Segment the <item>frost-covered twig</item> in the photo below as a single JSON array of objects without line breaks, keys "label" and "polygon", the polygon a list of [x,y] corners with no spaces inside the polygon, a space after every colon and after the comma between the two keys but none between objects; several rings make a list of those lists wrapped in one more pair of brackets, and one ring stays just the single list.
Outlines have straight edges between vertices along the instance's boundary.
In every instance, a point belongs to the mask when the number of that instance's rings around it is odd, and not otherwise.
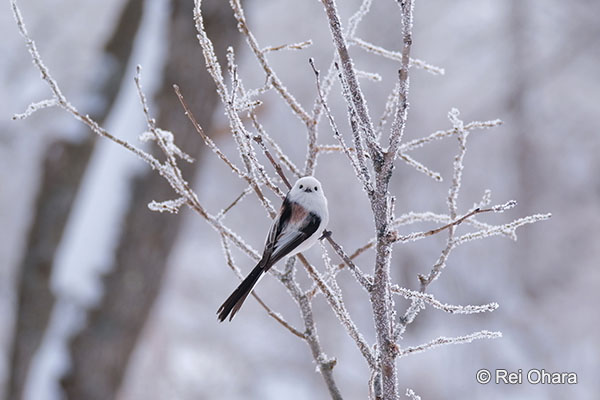
[{"label": "frost-covered twig", "polygon": [[358,78],[362,78],[378,82],[382,81],[382,77],[379,74],[361,70],[356,70],[356,75]]},{"label": "frost-covered twig", "polygon": [[413,241],[437,234],[444,230],[452,228],[460,224],[471,217],[478,214],[490,212],[503,212],[508,209],[512,208],[516,205],[516,201],[509,201],[507,203],[490,208],[480,209],[482,208],[477,208],[473,210],[461,217],[441,227],[432,230],[421,232],[415,232],[408,235],[400,235],[395,238],[396,241],[404,242],[408,242]]},{"label": "frost-covered twig", "polygon": [[[338,387],[333,377],[332,371],[337,361],[333,358],[327,357],[323,351],[318,337],[316,324],[314,320],[312,305],[309,297],[303,293],[298,284],[295,280],[291,279],[290,274],[283,274],[280,280],[286,287],[298,305],[305,328],[304,337],[310,348],[314,359],[326,383],[332,399],[341,400],[342,397]],[[294,259],[291,258],[285,268],[289,266],[291,270]]]},{"label": "frost-covered twig", "polygon": [[421,172],[438,182],[440,182],[443,180],[440,173],[431,170],[425,166],[421,163],[415,160],[410,156],[406,154],[400,153],[399,157],[404,161],[410,166],[414,167],[417,171]]},{"label": "frost-covered twig", "polygon": [[[266,147],[263,142],[263,140],[267,142],[273,149],[277,157],[287,168],[292,174],[298,178],[303,176],[300,171],[284,152],[282,150],[280,146],[267,133],[262,127],[262,125],[258,122],[256,114],[252,111],[249,115],[253,125],[259,134],[254,139],[264,151]],[[256,141],[258,137],[260,141]]]},{"label": "frost-covered twig", "polygon": [[187,104],[182,94],[178,85],[174,84],[173,88],[184,110],[185,114],[191,122],[193,126],[196,131],[201,137],[208,148],[212,151],[237,175],[242,178],[248,181],[247,176],[231,161],[227,157],[214,142],[211,138],[207,136],[201,126],[197,121],[194,116],[194,115]]},{"label": "frost-covered twig", "polygon": [[103,128],[99,126],[97,122],[87,115],[81,114],[66,98],[62,93],[57,83],[52,77],[49,70],[43,62],[35,44],[28,33],[20,11],[15,0],[11,0],[11,5],[13,14],[20,32],[23,37],[34,64],[41,74],[41,79],[47,83],[59,107],[60,107],[75,118],[86,125],[95,133],[118,144],[133,153],[141,159],[149,164],[152,168],[161,172],[161,165],[159,161],[149,154],[125,141],[114,136]]},{"label": "frost-covered twig", "polygon": [[171,213],[176,214],[178,213],[181,206],[187,202],[186,198],[180,197],[174,200],[169,200],[160,202],[152,201],[148,204],[148,208],[153,211],[161,212],[167,212]]},{"label": "frost-covered twig", "polygon": [[[376,54],[389,59],[397,61],[402,62],[402,53],[398,52],[391,51],[375,45],[357,37],[354,37],[350,40],[355,44],[369,52]],[[431,73],[435,75],[445,75],[445,69],[429,64],[424,61],[417,59],[410,58],[409,66],[419,68]]]},{"label": "frost-covered twig", "polygon": [[355,131],[355,146],[358,153],[362,146],[359,142],[364,140],[367,146],[370,156],[374,163],[381,163],[382,153],[381,146],[377,143],[371,119],[369,115],[366,103],[358,82],[352,60],[349,54],[334,0],[322,0],[325,9],[333,39],[335,45],[340,59],[341,69],[343,77],[342,85],[346,86],[348,106],[356,112],[358,126],[364,134],[360,135]]},{"label": "frost-covered twig", "polygon": [[440,337],[427,343],[416,346],[407,347],[400,350],[399,357],[404,357],[410,354],[413,354],[429,350],[443,345],[452,344],[461,344],[470,343],[475,340],[482,339],[493,339],[502,337],[502,332],[493,332],[484,330],[467,335],[449,338],[445,337]]},{"label": "frost-covered twig", "polygon": [[219,212],[216,216],[217,219],[220,219],[224,217],[226,213],[232,209],[234,207],[246,196],[252,192],[252,187],[248,187],[242,191],[231,204]]},{"label": "frost-covered twig", "polygon": [[506,224],[498,226],[494,226],[488,229],[484,229],[479,231],[462,235],[455,240],[456,245],[462,244],[466,242],[482,238],[498,235],[503,235],[508,234],[513,240],[517,240],[516,229],[524,225],[533,223],[549,219],[553,215],[550,213],[545,214],[536,214],[521,218],[518,219]]},{"label": "frost-covered twig", "polygon": [[351,257],[347,255],[344,251],[331,237],[331,231],[324,231],[323,237],[329,242],[332,247],[354,274],[357,280],[367,291],[371,291],[372,287],[372,283],[370,279],[354,264]]},{"label": "frost-covered twig", "polygon": [[373,191],[371,179],[368,168],[366,164],[365,155],[362,149],[362,144],[360,140],[355,137],[355,144],[358,143],[356,154],[356,158],[352,153],[344,140],[338,129],[334,119],[330,111],[325,98],[322,92],[319,78],[320,73],[315,67],[313,59],[308,59],[315,75],[318,95],[321,100],[324,111],[327,116],[335,137],[339,142],[342,149],[350,161],[356,175],[360,180],[367,193],[371,193]]},{"label": "frost-covered twig", "polygon": [[[275,72],[268,63],[264,52],[260,48],[256,39],[249,29],[246,20],[241,3],[237,0],[230,0],[230,4],[238,24],[238,29],[244,36],[249,46],[275,89],[299,118],[308,126],[313,125],[314,121],[308,113],[303,108],[300,104],[282,83]],[[195,10],[196,19],[201,18],[200,13],[200,0],[195,0],[196,6]]]},{"label": "frost-covered twig", "polygon": [[265,155],[271,163],[282,180],[288,189],[289,190],[292,186],[286,177],[281,166],[277,163],[264,144],[261,136],[255,136],[254,141],[258,143],[262,150]]},{"label": "frost-covered twig", "polygon": [[[419,148],[429,143],[458,133],[457,129],[453,128],[448,130],[443,130],[437,131],[425,137],[412,140],[401,145],[399,151],[402,153]],[[476,129],[487,129],[501,125],[502,121],[498,119],[494,120],[486,121],[473,121],[463,126],[464,131],[470,131]]]},{"label": "frost-covered twig", "polygon": [[317,285],[325,297],[334,312],[349,335],[355,342],[370,368],[376,368],[376,363],[375,358],[368,344],[350,317],[345,305],[334,293],[321,275],[306,259],[302,254],[298,254],[298,258],[304,266],[310,276]]},{"label": "frost-covered twig", "polygon": [[408,388],[407,387],[405,394],[408,397],[412,400],[421,400],[421,397],[416,394],[412,389]]},{"label": "frost-covered twig", "polygon": [[[496,226],[479,221],[473,218],[475,214],[490,212],[502,212],[514,206],[515,202],[510,201],[505,204],[486,209],[472,210],[464,216],[452,221],[448,215],[425,212],[419,213],[411,212],[402,215],[395,220],[393,224],[394,227],[422,222],[434,222],[445,223],[446,225],[429,231],[415,232],[405,235],[394,234],[391,240],[401,242],[408,242],[418,240],[438,233],[453,226],[464,223],[480,229],[480,231],[464,235],[463,239],[458,239],[456,245],[461,244],[466,241],[488,236],[497,235],[502,235],[514,239],[515,229],[528,223],[532,223],[538,221],[526,222],[519,219],[507,224]],[[356,249],[349,257],[353,259],[373,247],[376,242],[376,238],[372,238],[362,246]]]},{"label": "frost-covered twig", "polygon": [[306,40],[306,41],[298,43],[289,44],[285,44],[277,46],[270,46],[263,49],[262,52],[263,54],[269,52],[283,50],[299,50],[303,49],[312,45],[312,40]]},{"label": "frost-covered twig", "polygon": [[428,304],[435,308],[451,314],[472,314],[476,313],[489,312],[493,311],[499,307],[498,303],[494,302],[482,305],[452,305],[443,303],[435,299],[433,295],[404,288],[394,284],[391,288],[392,292],[402,295],[406,299],[423,301],[423,302]]},{"label": "frost-covered twig", "polygon": [[[320,90],[315,100],[313,108],[313,118],[315,122],[315,130],[326,104],[324,100],[328,98],[331,89],[333,85],[336,71],[335,65],[339,62],[339,55],[335,50],[333,58],[322,82],[322,90]],[[363,0],[358,10],[349,18],[347,28],[344,34],[346,38],[353,37],[358,26],[363,17],[369,12],[372,0]],[[314,163],[311,157],[316,157],[316,155],[309,154],[307,164]],[[311,172],[307,168],[307,173]]]},{"label": "frost-covered twig", "polygon": [[35,112],[42,109],[47,108],[58,106],[59,104],[58,100],[55,98],[51,99],[47,99],[35,103],[31,103],[23,113],[18,114],[14,114],[12,118],[13,120],[24,119],[30,116]]},{"label": "frost-covered twig", "polygon": [[398,73],[399,90],[398,91],[398,100],[396,103],[396,111],[390,134],[389,145],[385,158],[383,168],[383,173],[387,174],[393,167],[404,132],[406,125],[408,109],[409,77],[410,54],[412,42],[413,9],[414,5],[413,0],[402,0],[398,1],[402,14],[402,39],[401,64]]},{"label": "frost-covered twig", "polygon": [[468,135],[468,131],[464,129],[464,124],[459,118],[459,111],[454,108],[447,114],[454,128],[457,132],[457,136],[459,144],[459,152],[455,159],[454,163],[452,184],[449,191],[447,204],[449,209],[451,218],[456,218],[458,206],[457,205],[457,200],[462,182],[462,174],[464,167],[464,158],[466,151],[466,142]]},{"label": "frost-covered twig", "polygon": [[[464,129],[464,123],[458,117],[460,112],[456,109],[453,109],[449,112],[448,116],[457,134],[459,145],[459,151],[455,158],[453,166],[453,176],[452,183],[449,189],[447,201],[450,216],[452,220],[456,220],[458,207],[457,201],[462,181],[462,172],[464,168],[463,162],[466,151],[466,140],[469,132]],[[456,225],[451,224],[448,229],[448,237],[445,248],[442,251],[438,259],[427,276],[423,275],[419,275],[420,287],[421,292],[424,292],[429,284],[438,277],[445,265],[450,253],[455,246],[455,236]]]},{"label": "frost-covered twig", "polygon": [[[185,112],[185,114],[191,122],[197,132],[203,139],[206,145],[222,160],[241,178],[245,180],[254,190],[269,214],[273,217],[275,215],[275,211],[263,194],[256,179],[252,177],[251,172],[253,169],[246,153],[242,157],[246,165],[247,171],[246,173],[243,172],[229,160],[213,141],[205,133],[187,104],[177,85],[173,85],[174,90]],[[239,117],[237,120],[235,117],[230,120],[232,124],[239,123]],[[236,113],[230,111],[230,116]],[[238,142],[241,142],[240,138],[238,136]],[[221,92],[225,94],[227,92],[223,91]]]}]

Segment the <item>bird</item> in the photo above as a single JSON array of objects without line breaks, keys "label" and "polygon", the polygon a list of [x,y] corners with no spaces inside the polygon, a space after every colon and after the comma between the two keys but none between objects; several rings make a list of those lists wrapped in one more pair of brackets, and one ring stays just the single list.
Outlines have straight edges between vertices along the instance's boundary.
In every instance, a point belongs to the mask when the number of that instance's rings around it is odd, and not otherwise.
[{"label": "bird", "polygon": [[287,194],[278,213],[271,226],[267,236],[262,256],[257,265],[217,310],[218,319],[221,323],[229,316],[230,322],[261,277],[275,264],[283,258],[291,257],[312,247],[319,239],[327,226],[329,219],[327,201],[320,182],[312,176],[306,176],[297,180]]}]

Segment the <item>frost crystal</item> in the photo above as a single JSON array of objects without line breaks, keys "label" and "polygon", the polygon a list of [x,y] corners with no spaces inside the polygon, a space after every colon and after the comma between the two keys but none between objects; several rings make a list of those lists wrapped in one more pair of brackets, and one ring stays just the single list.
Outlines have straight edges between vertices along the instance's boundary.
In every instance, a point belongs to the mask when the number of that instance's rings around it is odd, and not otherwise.
[{"label": "frost crystal", "polygon": [[405,395],[413,400],[421,400],[421,397],[416,394],[412,389],[408,388],[407,387]]},{"label": "frost crystal", "polygon": [[167,212],[175,214],[179,213],[179,208],[186,203],[186,200],[183,196],[174,200],[169,200],[161,202],[152,201],[148,204],[148,208],[153,211],[161,212]]}]

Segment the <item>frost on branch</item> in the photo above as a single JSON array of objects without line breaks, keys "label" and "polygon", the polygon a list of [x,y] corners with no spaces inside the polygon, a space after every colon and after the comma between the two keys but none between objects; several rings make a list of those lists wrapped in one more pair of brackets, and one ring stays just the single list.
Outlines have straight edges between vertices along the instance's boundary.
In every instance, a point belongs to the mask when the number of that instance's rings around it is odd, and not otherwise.
[{"label": "frost on branch", "polygon": [[474,306],[476,305],[467,305],[463,306],[459,305],[452,305],[443,303],[435,299],[433,295],[404,288],[395,285],[391,288],[392,292],[402,295],[405,299],[422,301],[430,305],[435,308],[451,314],[472,314],[486,312],[491,312],[495,310],[500,306],[494,302],[482,305]]},{"label": "frost on branch", "polygon": [[180,197],[173,200],[169,200],[161,202],[152,201],[148,204],[148,208],[153,211],[161,212],[167,212],[175,214],[179,213],[179,208],[186,203],[186,199],[184,197]]},{"label": "frost on branch", "polygon": [[261,51],[263,54],[269,52],[273,51],[286,50],[301,50],[310,46],[313,44],[312,40],[306,40],[306,41],[298,43],[289,44],[285,44],[277,46],[270,46],[263,49]]},{"label": "frost on branch", "polygon": [[168,131],[158,128],[153,131],[146,131],[140,135],[140,140],[143,142],[152,141],[156,141],[161,140],[164,144],[168,154],[174,155],[190,163],[194,162],[193,158],[181,150],[174,142],[174,136],[172,132]]},{"label": "frost on branch", "polygon": [[416,394],[412,389],[408,388],[407,387],[405,395],[411,399],[412,400],[421,400],[421,397]]},{"label": "frost on branch", "polygon": [[12,119],[15,120],[25,119],[30,116],[35,112],[42,109],[47,108],[58,106],[59,104],[58,100],[55,98],[49,99],[34,103],[29,104],[27,108],[24,113],[16,114],[13,115]]},{"label": "frost on branch", "polygon": [[440,346],[454,344],[463,344],[470,343],[475,340],[482,339],[494,339],[503,337],[501,332],[494,332],[483,330],[468,335],[450,338],[444,337],[440,337],[427,343],[415,346],[407,347],[400,350],[399,356],[400,358],[408,355],[426,351]]}]

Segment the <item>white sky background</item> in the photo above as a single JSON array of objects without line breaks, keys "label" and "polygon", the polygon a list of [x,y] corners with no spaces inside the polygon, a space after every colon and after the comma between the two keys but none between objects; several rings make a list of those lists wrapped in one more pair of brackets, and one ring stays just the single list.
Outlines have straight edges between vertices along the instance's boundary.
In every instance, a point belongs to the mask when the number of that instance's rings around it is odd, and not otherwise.
[{"label": "white sky background", "polygon": [[[518,207],[507,214],[480,218],[487,221],[505,221],[534,212],[553,212],[553,220],[522,228],[517,244],[499,237],[468,244],[454,252],[445,271],[430,289],[441,301],[458,304],[500,303],[500,309],[487,316],[454,316],[428,310],[406,331],[405,345],[419,344],[441,336],[463,335],[481,329],[503,330],[504,339],[445,348],[409,357],[399,363],[400,388],[410,387],[425,398],[501,398],[530,399],[589,398],[600,390],[592,372],[598,370],[598,283],[600,187],[598,180],[600,82],[592,74],[600,58],[597,50],[577,53],[548,78],[544,78],[546,61],[558,58],[566,39],[555,31],[557,21],[568,37],[585,32],[586,8],[538,1],[533,3],[530,25],[531,64],[542,83],[528,89],[526,106],[535,145],[534,164],[541,172],[529,211]],[[195,214],[186,211],[187,220],[170,260],[163,290],[129,369],[120,399],[211,398],[301,399],[324,396],[324,389],[305,344],[281,329],[251,299],[232,324],[217,325],[214,311],[237,283],[222,258],[217,235]],[[492,189],[493,204],[520,199],[514,123],[505,103],[512,84],[506,5],[491,1],[461,1],[450,6],[444,1],[416,2],[413,56],[446,68],[446,76],[434,76],[412,69],[408,140],[450,127],[446,115],[451,106],[459,107],[464,121],[503,118],[504,127],[470,134],[460,205],[463,211],[479,200],[484,189]],[[0,100],[5,115],[0,115],[0,216],[3,231],[0,254],[0,340],[4,371],[12,323],[16,266],[29,222],[42,152],[51,134],[72,130],[73,123],[58,111],[44,110],[25,122],[10,122],[11,113],[23,111],[29,101],[43,99],[47,92],[30,63],[9,12],[1,13],[2,53],[12,55],[0,62],[4,90]],[[89,69],[118,12],[119,2],[64,1],[46,9],[24,0],[21,5],[26,22],[54,76],[75,105],[84,104]],[[300,52],[274,54],[270,57],[281,78],[305,107],[310,108],[316,93],[307,58],[312,56],[323,71],[328,64],[332,50],[322,9],[317,1],[294,5],[269,0],[247,9],[250,25],[262,46],[313,39],[315,45]],[[115,188],[130,175],[138,161],[109,143],[102,143],[98,150],[75,209],[81,216],[67,229],[95,229],[106,243],[96,240],[87,248],[74,241],[63,244],[54,279],[62,293],[84,288],[83,296],[94,296],[95,278],[89,268],[101,266],[102,257],[109,257],[111,224],[84,223],[85,209],[94,209],[97,222],[119,217],[118,199],[112,208],[93,205],[94,192],[110,175]],[[439,184],[399,162],[393,187],[399,198],[398,210],[443,212],[456,144],[452,139],[414,153],[414,157],[443,174],[446,182]],[[322,156],[317,171],[332,205],[330,227],[348,250],[370,238],[368,208],[357,218],[362,227],[358,232],[345,216],[366,204],[342,156]],[[347,398],[366,398],[365,365],[320,298],[315,304],[317,323],[326,354],[339,358],[335,374]],[[482,386],[475,384],[475,371],[485,367],[579,372],[580,384],[568,387],[529,386]],[[237,196],[243,187],[210,153],[199,161],[201,172],[195,185],[202,203],[214,212]],[[302,125],[271,95],[261,111],[262,123],[301,166],[305,148]],[[400,283],[414,289],[418,272],[425,272],[437,257],[446,237],[438,237],[410,246],[397,246],[393,265]],[[394,77],[395,65],[353,48],[358,68],[383,75],[383,83],[360,82],[370,102],[371,116],[377,119]],[[256,249],[262,245],[269,221],[250,196],[226,218]],[[397,19],[390,18],[389,4],[376,2],[371,15],[361,24],[360,37],[397,50]],[[133,80],[125,80],[129,93],[122,96],[127,112],[112,115],[108,126],[120,137],[143,131],[130,117],[141,115],[132,96]],[[371,341],[371,311],[356,284],[344,277],[342,285],[351,313]],[[296,323],[298,314],[280,285],[268,278],[261,281],[260,295]],[[247,85],[260,85],[265,79],[245,50],[238,52],[241,75]],[[132,63],[143,63],[145,88],[151,90],[152,76],[159,73],[162,61],[138,50]],[[342,103],[332,102],[338,124],[346,126]],[[321,142],[334,143],[326,123],[321,123]],[[156,30],[147,30],[145,42],[149,48],[159,35]],[[246,272],[253,266],[238,253],[235,258]],[[373,252],[358,259],[368,272]],[[357,5],[341,9],[344,22]],[[219,144],[233,154],[232,141],[225,139]],[[308,254],[320,268],[320,250]],[[80,255],[92,252],[100,257],[83,260]],[[61,23],[68,8],[72,24]],[[112,172],[102,168],[103,160],[113,166]],[[36,392],[35,400],[51,399]],[[257,216],[250,225],[248,215]]]}]

